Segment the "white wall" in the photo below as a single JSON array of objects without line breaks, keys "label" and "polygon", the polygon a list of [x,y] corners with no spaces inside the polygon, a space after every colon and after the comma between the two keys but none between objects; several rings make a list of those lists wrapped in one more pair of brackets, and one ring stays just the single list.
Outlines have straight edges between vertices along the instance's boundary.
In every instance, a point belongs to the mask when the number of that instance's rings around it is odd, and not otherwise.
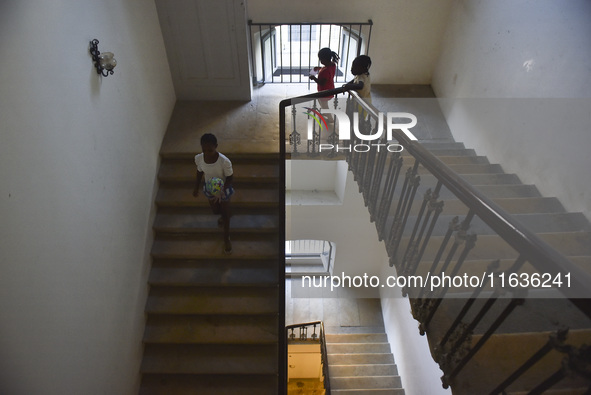
[{"label": "white wall", "polygon": [[170,65],[177,98],[181,100],[251,100],[251,85],[248,49],[245,0],[186,0],[180,1],[156,0],[159,17]]},{"label": "white wall", "polygon": [[[379,273],[379,266],[384,248],[383,243],[378,241],[374,223],[369,222],[369,214],[358,191],[357,183],[353,179],[352,172],[347,172],[342,204],[338,205],[315,205],[289,206],[286,215],[286,239],[291,240],[305,239],[333,241],[336,245],[334,275],[344,273],[349,276],[363,275],[365,273],[371,275]],[[291,176],[293,184],[300,185],[304,182],[297,179],[306,177],[306,173],[296,174],[296,171],[305,169],[301,166],[292,166]]]},{"label": "white wall", "polygon": [[286,0],[248,0],[247,6],[248,18],[257,23],[341,22],[346,23],[365,22],[369,19],[373,20],[369,54],[372,59],[371,75],[372,83],[393,84],[430,83],[433,68],[439,52],[439,47],[452,0],[420,0],[416,1],[396,0],[375,0],[370,2],[355,0],[341,0],[337,2],[305,0],[295,2]]},{"label": "white wall", "polygon": [[[451,394],[451,389],[443,389],[440,378],[443,374],[438,365],[433,359],[430,352],[427,336],[421,336],[418,327],[418,322],[412,316],[409,299],[401,297],[400,289],[396,288],[387,289],[381,288],[381,305],[386,331],[395,359],[404,390],[406,395],[424,395]],[[382,278],[395,275],[395,268],[389,268],[385,260],[382,274]]]},{"label": "white wall", "polygon": [[591,41],[591,3],[586,0],[503,0],[495,1],[475,0],[459,1],[454,2],[441,53],[433,78],[433,88],[441,102],[443,110],[455,138],[476,149],[479,154],[488,156],[492,162],[501,163],[506,171],[517,173],[524,182],[535,184],[545,196],[557,196],[569,211],[582,211],[591,219],[591,157],[587,151],[591,144]]},{"label": "white wall", "polygon": [[[0,297],[0,394],[129,394],[137,392],[151,236],[150,225],[159,147],[174,104],[175,98],[154,3],[150,1],[24,0],[0,2],[0,88]],[[97,75],[88,52],[90,39],[100,39],[99,50],[114,52],[118,63],[113,76],[102,78]]]}]

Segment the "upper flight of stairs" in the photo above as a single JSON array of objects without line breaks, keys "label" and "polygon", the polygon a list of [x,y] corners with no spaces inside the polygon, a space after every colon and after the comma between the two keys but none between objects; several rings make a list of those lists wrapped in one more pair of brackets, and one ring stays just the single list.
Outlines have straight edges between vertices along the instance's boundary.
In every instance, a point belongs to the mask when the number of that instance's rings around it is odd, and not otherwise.
[{"label": "upper flight of stairs", "polygon": [[[471,150],[456,142],[423,142],[424,146],[442,161],[528,228],[587,272],[591,272],[591,226],[582,213],[567,213],[556,198],[543,197],[534,185],[523,185],[515,174],[504,174],[500,165],[489,163],[486,157],[478,156]],[[571,328],[566,343],[578,346],[582,344],[591,345],[591,320],[567,300],[555,298],[551,299],[528,298],[523,305],[518,307],[457,377],[451,387],[454,394],[488,394],[494,387],[505,379],[547,342],[549,334],[563,327]],[[518,255],[510,248],[483,222],[475,217],[468,232],[477,234],[476,244],[462,268],[462,272],[481,275],[493,260],[500,258],[501,269],[509,267]],[[417,269],[417,274],[425,275],[430,267],[440,242],[452,218],[457,215],[461,221],[469,210],[445,188],[440,195],[444,202],[444,208],[427,249]],[[564,355],[556,352],[549,354],[519,380],[509,387],[507,393],[514,394],[526,393],[559,369]],[[465,296],[461,299],[444,299],[426,332],[432,348],[437,344],[466,302]],[[591,382],[570,377],[557,384],[549,393],[564,394],[584,394]],[[475,344],[507,304],[507,299],[496,303],[474,331],[471,344]],[[435,180],[424,168],[418,167],[422,182],[416,195],[420,201],[426,189],[435,185]],[[403,172],[414,163],[414,158],[404,154]],[[419,202],[415,202],[409,221],[413,226],[418,210]],[[470,321],[486,300],[478,300],[469,317]],[[401,246],[405,246],[411,231],[411,225],[407,225]],[[467,292],[473,289],[451,289],[450,292]],[[530,295],[536,295],[536,290],[530,290]]]},{"label": "upper flight of stairs", "polygon": [[386,335],[383,331],[372,333],[361,331],[357,333],[336,333],[326,334],[331,394],[356,395],[379,394],[404,395],[397,369]]},{"label": "upper flight of stairs", "polygon": [[159,175],[160,188],[156,197],[157,213],[153,226],[155,238],[151,253],[153,261],[149,279],[150,290],[146,307],[147,321],[144,336],[144,354],[141,367],[142,379],[140,394],[276,394],[278,386],[278,346],[279,326],[283,318],[279,316],[278,252],[280,243],[278,232],[278,202],[279,168],[277,154],[237,154],[225,153],[233,161],[235,194],[232,198],[232,215],[230,232],[233,248],[232,255],[223,254],[222,230],[217,223],[218,216],[212,214],[208,202],[202,195],[196,199],[192,195],[196,168],[192,155],[166,155],[162,159]]}]

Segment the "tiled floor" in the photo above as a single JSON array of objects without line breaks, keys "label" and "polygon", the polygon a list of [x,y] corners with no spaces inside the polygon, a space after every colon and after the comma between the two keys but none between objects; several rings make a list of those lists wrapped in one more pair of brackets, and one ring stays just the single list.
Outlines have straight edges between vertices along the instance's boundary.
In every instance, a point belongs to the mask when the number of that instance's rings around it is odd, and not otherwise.
[{"label": "tiled floor", "polygon": [[293,297],[292,292],[292,286],[299,286],[299,281],[288,279],[286,283],[286,325],[296,324],[323,320],[327,333],[343,333],[372,332],[383,331],[384,327],[380,300],[376,298],[363,298],[343,290],[338,294],[331,297],[322,297],[318,295],[309,295],[312,297]]},{"label": "tiled floor", "polygon": [[[280,101],[286,98],[312,93],[306,84],[269,84],[253,88],[252,100],[248,102],[236,101],[181,101],[177,103],[162,145],[162,153],[200,152],[199,138],[205,133],[214,133],[218,138],[220,152],[241,153],[278,152],[279,118],[278,113]],[[413,112],[426,114],[412,131],[421,140],[452,138],[447,125],[443,122],[438,105],[429,86],[423,85],[372,85],[372,104],[382,112],[394,111]]]}]

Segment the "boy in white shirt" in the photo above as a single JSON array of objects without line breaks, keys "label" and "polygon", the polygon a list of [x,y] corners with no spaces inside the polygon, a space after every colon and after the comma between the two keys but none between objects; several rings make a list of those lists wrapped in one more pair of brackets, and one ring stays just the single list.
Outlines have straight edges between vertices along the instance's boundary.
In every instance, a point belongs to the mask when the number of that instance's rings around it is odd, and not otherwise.
[{"label": "boy in white shirt", "polygon": [[[230,208],[230,198],[234,192],[232,185],[233,177],[233,170],[231,161],[224,155],[217,151],[217,138],[212,134],[208,133],[201,136],[201,141],[202,153],[195,156],[195,162],[197,169],[195,187],[193,191],[193,196],[197,197],[199,193],[201,181],[205,177],[205,182],[203,191],[208,200],[214,214],[221,214],[218,225],[223,226],[224,242],[223,252],[229,255],[232,251],[232,246],[230,241],[229,232],[230,219],[231,215]],[[209,182],[216,178],[223,180],[223,186],[219,194],[212,194],[207,187]]]}]

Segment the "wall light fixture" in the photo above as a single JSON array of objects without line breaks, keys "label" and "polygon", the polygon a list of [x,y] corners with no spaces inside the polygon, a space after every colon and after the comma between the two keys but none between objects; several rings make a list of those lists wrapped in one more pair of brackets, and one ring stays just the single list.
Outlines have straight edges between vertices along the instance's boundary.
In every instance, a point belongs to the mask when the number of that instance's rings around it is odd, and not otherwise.
[{"label": "wall light fixture", "polygon": [[115,74],[113,70],[117,64],[113,53],[109,52],[105,52],[101,53],[98,49],[98,45],[99,41],[96,39],[90,41],[90,52],[92,56],[98,74],[100,74],[105,77]]}]

